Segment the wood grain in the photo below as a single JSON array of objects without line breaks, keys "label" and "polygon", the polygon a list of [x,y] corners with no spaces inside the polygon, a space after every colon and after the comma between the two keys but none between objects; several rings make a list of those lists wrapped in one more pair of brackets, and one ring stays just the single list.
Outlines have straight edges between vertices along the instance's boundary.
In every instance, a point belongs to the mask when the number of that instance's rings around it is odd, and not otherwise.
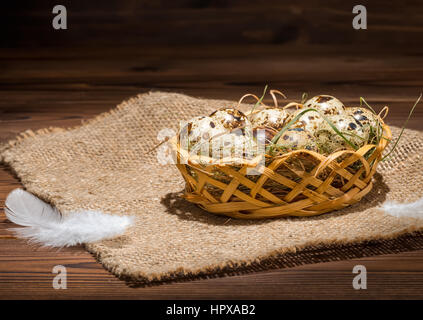
[{"label": "wood grain", "polygon": [[[64,31],[54,30],[51,26],[53,16],[52,9],[57,3],[51,0],[21,2],[15,1],[4,1],[0,12],[3,13],[0,31],[3,46],[65,46],[71,49],[75,44],[89,46],[152,45],[257,44],[322,44],[330,46],[354,43],[361,46],[382,46],[386,48],[409,45],[422,48],[423,44],[423,14],[421,1],[413,0],[395,0],[387,2],[380,0],[365,1],[307,0],[303,1],[287,0],[282,1],[274,0],[255,1],[237,0],[184,0],[162,1],[134,0],[115,0],[99,2],[79,0],[65,1],[60,2],[66,6],[68,14],[68,29]],[[353,13],[352,8],[358,4],[365,5],[368,13],[368,29],[363,33],[352,28]]]},{"label": "wood grain", "polygon": [[[389,124],[401,124],[405,119],[409,109],[422,89],[423,61],[417,53],[419,49],[386,52],[382,55],[376,51],[353,52],[347,47],[298,46],[294,49],[284,45],[242,46],[192,46],[168,47],[84,48],[75,47],[71,50],[40,48],[31,50],[5,49],[0,51],[0,94],[0,141],[5,142],[21,131],[52,126],[70,127],[111,108],[121,101],[133,95],[150,90],[171,90],[204,97],[236,99],[246,92],[260,93],[266,83],[285,92],[292,99],[299,99],[303,91],[311,94],[326,93],[335,95],[348,104],[358,104],[359,97],[364,96],[377,110],[388,104],[390,108]],[[114,299],[189,299],[193,298],[224,299],[303,299],[377,299],[384,298],[423,299],[423,250],[302,266],[236,276],[133,288],[108,273],[82,247],[54,250],[38,248],[14,238],[8,228],[13,227],[1,212],[0,217],[0,299],[20,298],[27,299],[66,299],[91,298]],[[9,192],[21,184],[3,165],[0,169],[0,208]],[[354,290],[352,268],[358,264],[366,265],[368,272],[368,290]],[[68,267],[68,290],[54,290],[52,268],[59,264]],[[423,129],[423,109],[419,107],[409,124],[410,128]]]}]

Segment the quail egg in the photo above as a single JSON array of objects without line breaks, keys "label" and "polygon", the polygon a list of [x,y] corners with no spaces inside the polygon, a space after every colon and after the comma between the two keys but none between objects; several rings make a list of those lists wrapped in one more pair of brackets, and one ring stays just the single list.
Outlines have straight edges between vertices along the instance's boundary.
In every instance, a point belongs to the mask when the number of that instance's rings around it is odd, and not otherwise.
[{"label": "quail egg", "polygon": [[[303,128],[307,131],[313,133],[316,131],[319,126],[324,120],[320,114],[318,112],[314,111],[309,111],[300,116],[300,117],[297,122],[292,125],[292,128],[298,128],[302,127]],[[300,109],[293,113],[292,117],[294,118],[299,114],[304,111],[304,109]]]},{"label": "quail egg", "polygon": [[304,149],[312,151],[318,151],[317,146],[314,137],[311,133],[306,130],[302,128],[295,128],[293,129],[289,129],[281,135],[277,142],[277,146],[287,151],[297,150]]},{"label": "quail egg", "polygon": [[202,144],[212,138],[212,137],[224,134],[230,132],[228,129],[223,126],[220,122],[216,121],[210,117],[201,116],[191,119],[181,130],[179,136],[179,140],[181,144],[184,148],[188,150],[192,150],[196,145]]},{"label": "quail egg", "polygon": [[[364,130],[360,127],[352,116],[347,115],[336,115],[329,118],[333,125],[343,134],[345,138],[358,147],[360,147],[367,143],[369,137],[368,132]],[[330,125],[330,124],[325,121],[320,124],[315,134],[319,148],[325,153],[329,154],[335,151],[346,148],[350,149],[351,147],[341,136],[337,134]]]},{"label": "quail egg", "polygon": [[215,159],[230,158],[251,158],[255,153],[257,145],[255,141],[248,136],[241,134],[236,133],[241,130],[236,130],[235,133],[233,132],[216,137],[210,140],[210,151],[211,157]]},{"label": "quail egg", "polygon": [[273,128],[279,130],[288,122],[291,116],[290,113],[285,110],[278,108],[269,108],[260,111],[251,116],[251,121],[254,127],[268,127]]},{"label": "quail egg", "polygon": [[347,108],[347,114],[351,115],[356,121],[358,125],[364,129],[369,130],[370,132],[370,127],[376,128],[377,126],[377,117],[373,112],[368,109],[359,107],[350,107],[352,108]]},{"label": "quail egg", "polygon": [[275,129],[270,128],[266,126],[267,127],[255,127],[253,130],[253,137],[257,140],[257,144],[267,146],[272,140],[277,133],[278,131]]},{"label": "quail egg", "polygon": [[251,124],[246,115],[240,111],[236,109],[232,108],[224,108],[217,110],[210,114],[210,116],[213,120],[215,122],[229,130],[233,130],[237,128],[246,129],[251,129]]},{"label": "quail egg", "polygon": [[343,114],[345,110],[345,106],[343,104],[340,100],[332,96],[326,95],[320,95],[312,98],[305,102],[304,106],[306,107],[304,108],[315,108],[320,111],[325,115],[338,115]]}]

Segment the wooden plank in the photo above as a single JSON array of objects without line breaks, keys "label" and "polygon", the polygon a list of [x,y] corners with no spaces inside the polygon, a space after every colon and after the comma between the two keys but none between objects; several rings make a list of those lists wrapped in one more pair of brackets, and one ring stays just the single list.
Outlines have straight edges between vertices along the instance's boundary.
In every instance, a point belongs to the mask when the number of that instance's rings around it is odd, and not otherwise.
[{"label": "wooden plank", "polygon": [[[147,287],[131,288],[105,271],[93,258],[80,247],[65,249],[60,251],[38,248],[30,248],[21,240],[0,240],[0,298],[44,299],[87,298],[118,299],[122,298],[137,299],[188,299],[192,298],[211,299],[290,299],[294,298],[317,299],[330,299],[345,298],[349,299],[366,298],[374,299],[385,298],[421,298],[423,282],[422,270],[423,266],[423,251],[414,252],[335,262],[310,265],[287,269],[255,273],[239,276],[156,285]],[[351,271],[356,264],[366,265],[368,273],[368,289],[359,291],[353,289],[352,280],[355,275]],[[55,290],[52,286],[54,275],[51,270],[58,264],[67,267],[68,283],[68,290]]]},{"label": "wooden plank", "polygon": [[352,28],[351,23],[353,18],[352,9],[357,3],[353,1],[323,1],[307,0],[300,3],[294,0],[284,1],[247,2],[241,1],[185,1],[159,2],[122,0],[100,5],[77,0],[67,5],[69,28],[64,32],[58,32],[51,27],[53,3],[46,1],[23,5],[12,2],[5,4],[5,28],[0,30],[3,41],[7,46],[26,45],[36,45],[41,42],[45,45],[61,45],[71,47],[76,44],[85,45],[119,45],[200,44],[272,44],[323,43],[327,45],[347,44],[352,42],[363,45],[382,45],[386,47],[409,44],[422,47],[423,22],[420,2],[391,1],[388,7],[384,1],[378,0],[363,3],[368,8],[369,26],[364,35]]}]

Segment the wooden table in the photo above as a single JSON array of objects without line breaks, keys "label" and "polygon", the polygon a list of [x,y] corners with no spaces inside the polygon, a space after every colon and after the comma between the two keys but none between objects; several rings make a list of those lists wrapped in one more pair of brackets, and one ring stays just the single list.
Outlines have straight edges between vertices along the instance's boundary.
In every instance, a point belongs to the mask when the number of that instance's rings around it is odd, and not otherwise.
[{"label": "wooden table", "polygon": [[[316,46],[294,47],[274,45],[269,46],[217,46],[151,47],[46,49],[2,49],[0,53],[0,142],[8,141],[21,131],[52,126],[70,127],[111,108],[124,99],[150,89],[176,91],[203,97],[237,99],[247,92],[260,94],[265,84],[284,91],[290,99],[299,100],[303,91],[311,95],[322,93],[335,95],[349,105],[357,103],[361,95],[378,110],[386,104],[390,106],[389,123],[399,125],[405,120],[409,110],[423,87],[423,63],[419,53],[402,48],[381,52],[377,50],[364,52],[344,46],[332,49]],[[322,298],[337,299],[423,298],[423,250],[341,261],[315,264],[292,268],[253,273],[239,276],[165,284],[141,288],[130,288],[107,272],[82,247],[54,250],[35,247],[15,238],[7,229],[14,226],[0,212],[0,298],[50,299],[77,298],[185,299],[198,298],[290,299],[295,298],[318,299]],[[21,185],[6,168],[0,167],[0,206],[2,207],[7,194]],[[68,290],[53,290],[52,283],[54,276],[51,269],[56,265],[65,265],[68,272]],[[368,290],[353,290],[353,267],[359,264],[366,266],[368,273]],[[419,107],[407,127],[423,129],[423,106]]]}]

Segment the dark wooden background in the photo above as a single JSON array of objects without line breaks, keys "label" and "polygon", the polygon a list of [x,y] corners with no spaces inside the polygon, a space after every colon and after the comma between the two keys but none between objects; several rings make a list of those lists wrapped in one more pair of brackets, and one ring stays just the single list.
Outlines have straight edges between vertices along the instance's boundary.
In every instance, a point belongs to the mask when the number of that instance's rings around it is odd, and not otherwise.
[{"label": "dark wooden background", "polygon": [[[299,44],[322,44],[328,46],[353,44],[358,51],[379,48],[394,49],[398,46],[422,46],[423,19],[422,2],[418,0],[370,1],[302,0],[266,0],[262,1],[224,0],[175,0],[171,1],[125,0],[97,1],[74,0],[50,1],[17,1],[2,1],[2,27],[0,31],[2,46],[60,46],[68,48],[75,46],[108,46],[112,47],[127,45],[145,46],[158,45],[215,45],[222,46],[230,44],[260,45],[265,44],[295,46]],[[67,7],[69,29],[65,32],[57,32],[51,27],[52,9],[57,3]],[[368,31],[358,32],[351,27],[353,5],[365,5],[368,12]]]},{"label": "dark wooden background", "polygon": [[[261,93],[265,84],[284,91],[291,100],[299,99],[302,93],[335,95],[347,104],[357,104],[360,96],[364,96],[376,109],[390,105],[389,124],[403,124],[410,107],[423,89],[423,1],[236,1],[212,0],[138,1],[132,0],[110,1],[2,1],[0,8],[0,143],[11,139],[21,131],[52,126],[70,127],[109,109],[130,96],[153,89],[175,91],[203,97],[237,99],[246,92]],[[311,265],[226,278],[204,280],[133,289],[109,274],[81,247],[58,251],[36,248],[16,239],[7,229],[13,226],[0,211],[0,299],[15,298],[316,298],[423,298],[423,251],[415,247],[403,248],[407,252]],[[21,185],[3,165],[0,169],[0,208],[11,190]],[[52,267],[58,264],[67,265],[69,277],[68,290],[58,291],[52,288]],[[364,264],[369,270],[368,290],[357,291],[352,288],[352,268],[357,264]],[[55,4],[66,5],[68,12],[68,30],[52,30],[52,10]],[[357,4],[366,5],[368,12],[368,30],[353,30],[352,25],[352,7]],[[423,110],[421,106],[408,125],[412,128],[423,129]]]}]

